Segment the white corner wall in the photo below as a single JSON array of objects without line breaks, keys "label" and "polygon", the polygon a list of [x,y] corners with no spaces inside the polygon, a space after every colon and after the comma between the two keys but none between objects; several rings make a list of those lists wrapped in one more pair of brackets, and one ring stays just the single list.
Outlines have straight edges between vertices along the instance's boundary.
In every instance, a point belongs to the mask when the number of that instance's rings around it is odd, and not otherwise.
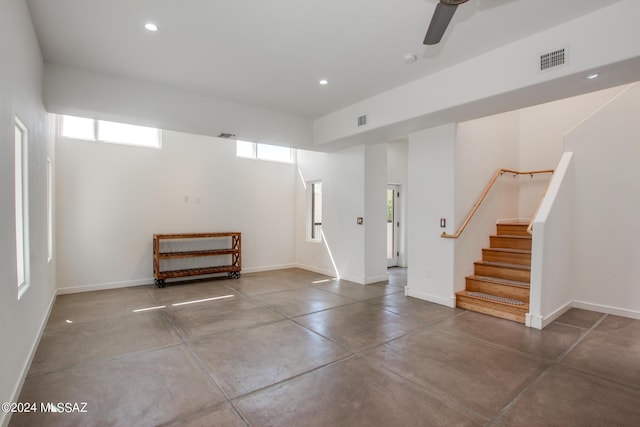
[{"label": "white corner wall", "polygon": [[[327,172],[334,156],[332,154],[302,150],[297,150],[296,203],[295,233],[296,239],[296,265],[302,268],[335,277],[339,277],[340,273],[335,265],[332,251],[335,247],[331,239],[326,236],[327,222],[332,220],[327,219],[326,211],[336,209],[327,198],[326,192],[329,191],[326,186],[326,181],[331,180]],[[323,184],[323,224],[322,228],[325,235],[322,241],[311,241],[307,239],[308,232],[307,228],[308,216],[308,183],[321,180]],[[338,189],[343,188],[338,184]]]},{"label": "white corner wall", "polygon": [[[450,124],[414,133],[409,135],[409,147],[408,179],[409,183],[408,202],[408,213],[412,226],[408,238],[408,283],[406,291],[407,295],[434,302],[451,307],[455,307],[454,282],[454,241],[440,237],[442,231],[454,232],[452,224],[456,224],[455,211],[455,159],[456,125]],[[439,226],[439,218],[447,218],[447,228],[443,230]]]},{"label": "white corner wall", "polygon": [[640,221],[640,198],[640,170],[637,166],[637,161],[640,156],[640,121],[637,116],[640,109],[640,85],[636,84],[599,110],[570,132],[565,139],[565,151],[573,151],[576,187],[575,196],[575,249],[573,283],[573,304],[582,307],[631,317],[640,318],[640,288],[637,284],[640,273]]},{"label": "white corner wall", "polygon": [[[55,266],[48,262],[46,202],[47,158],[55,162],[54,150],[53,123],[43,106],[41,92],[42,88],[43,62],[26,4],[23,0],[0,1],[0,57],[2,61],[0,68],[0,161],[0,265],[0,354],[0,402],[17,402],[21,387],[28,370],[55,295]],[[28,157],[30,256],[30,286],[22,298],[18,299],[16,259],[16,245],[14,177],[14,119],[16,115],[28,129]],[[9,424],[10,413],[0,412],[0,427]]]},{"label": "white corner wall", "polygon": [[[321,153],[298,150],[298,180],[296,196],[296,262],[299,267],[339,277],[360,284],[366,284],[386,280],[386,200],[385,196],[387,159],[386,144],[378,144],[368,146],[362,145],[330,153]],[[323,210],[323,242],[311,242],[306,239],[307,203],[306,190],[303,183],[322,180],[323,188],[322,202]],[[364,217],[364,225],[357,224],[357,217]]]},{"label": "white corner wall", "polygon": [[236,145],[234,141],[163,130],[162,149],[157,149],[57,138],[57,216],[58,282],[59,292],[72,292],[152,283],[152,237],[153,233],[237,231],[242,232],[243,271],[247,272],[295,266],[295,231],[292,225],[295,220],[295,165],[240,158],[235,155]]}]

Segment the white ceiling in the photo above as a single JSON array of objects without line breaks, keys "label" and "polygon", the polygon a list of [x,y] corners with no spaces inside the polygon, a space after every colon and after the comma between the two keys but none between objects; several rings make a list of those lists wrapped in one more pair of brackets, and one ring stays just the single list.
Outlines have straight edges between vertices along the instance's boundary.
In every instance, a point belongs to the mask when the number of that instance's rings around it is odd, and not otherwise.
[{"label": "white ceiling", "polygon": [[[437,0],[38,0],[27,0],[45,60],[64,65],[117,76],[144,80],[309,118],[317,118],[366,98],[396,87],[498,47],[612,4],[621,0],[472,0],[460,6],[442,42],[436,46],[424,46],[422,42]],[[150,20],[161,28],[157,33],[150,33],[142,27]],[[403,56],[408,53],[417,54],[418,61],[410,65],[403,63]],[[324,77],[331,83],[323,87],[317,83]]]}]

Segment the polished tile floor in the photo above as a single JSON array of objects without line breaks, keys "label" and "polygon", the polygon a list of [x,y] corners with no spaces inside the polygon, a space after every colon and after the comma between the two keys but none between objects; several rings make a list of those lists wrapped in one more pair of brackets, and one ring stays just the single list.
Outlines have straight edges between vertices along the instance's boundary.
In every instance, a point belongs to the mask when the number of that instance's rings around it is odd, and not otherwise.
[{"label": "polished tile floor", "polygon": [[159,289],[149,286],[58,296],[21,394],[20,402],[87,403],[86,412],[14,414],[10,426],[451,426],[468,425],[515,426],[640,426],[640,321],[575,309],[571,310],[541,332],[518,324],[403,296],[407,270],[391,269],[389,283],[363,286],[296,269],[242,275],[240,280],[225,279],[188,283]]}]

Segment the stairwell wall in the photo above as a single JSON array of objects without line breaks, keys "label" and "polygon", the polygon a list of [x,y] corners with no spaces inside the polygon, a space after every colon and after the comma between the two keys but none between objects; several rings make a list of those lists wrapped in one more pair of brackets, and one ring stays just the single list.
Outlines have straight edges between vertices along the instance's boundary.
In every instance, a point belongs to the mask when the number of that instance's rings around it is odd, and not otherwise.
[{"label": "stairwell wall", "polygon": [[[518,169],[518,112],[515,111],[457,124],[457,133],[455,163],[455,215],[456,219],[455,229],[458,229],[498,169],[503,168]],[[465,277],[474,273],[474,262],[481,259],[483,247],[489,247],[488,236],[496,233],[496,219],[518,218],[518,180],[506,174],[498,179],[460,238],[455,241],[454,288],[456,292],[465,288]]]},{"label": "stairwell wall", "polygon": [[576,306],[640,319],[640,288],[636,284],[640,274],[640,244],[640,223],[638,219],[640,215],[640,170],[637,166],[637,160],[640,156],[640,121],[638,115],[640,108],[640,85],[635,84],[588,118],[565,136],[565,151],[574,151],[576,189],[575,194],[575,252],[572,296]]},{"label": "stairwell wall", "polygon": [[[563,136],[583,120],[603,105],[622,92],[629,85],[625,85],[530,107],[519,111],[519,170],[539,170],[554,169],[558,163],[563,152]],[[519,193],[519,215],[523,218],[531,218],[543,196],[550,179],[549,175],[535,175],[533,178],[522,177]]]}]

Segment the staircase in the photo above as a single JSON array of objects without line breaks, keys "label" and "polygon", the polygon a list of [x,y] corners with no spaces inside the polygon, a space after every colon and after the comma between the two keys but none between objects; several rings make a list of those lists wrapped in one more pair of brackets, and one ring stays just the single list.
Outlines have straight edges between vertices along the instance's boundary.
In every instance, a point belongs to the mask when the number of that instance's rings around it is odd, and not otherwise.
[{"label": "staircase", "polygon": [[528,223],[498,223],[497,228],[497,235],[490,236],[490,247],[483,249],[482,260],[474,263],[474,275],[466,277],[466,289],[456,293],[456,306],[462,308],[518,322],[525,323],[525,316],[529,311],[531,248],[532,240],[527,231]]}]

